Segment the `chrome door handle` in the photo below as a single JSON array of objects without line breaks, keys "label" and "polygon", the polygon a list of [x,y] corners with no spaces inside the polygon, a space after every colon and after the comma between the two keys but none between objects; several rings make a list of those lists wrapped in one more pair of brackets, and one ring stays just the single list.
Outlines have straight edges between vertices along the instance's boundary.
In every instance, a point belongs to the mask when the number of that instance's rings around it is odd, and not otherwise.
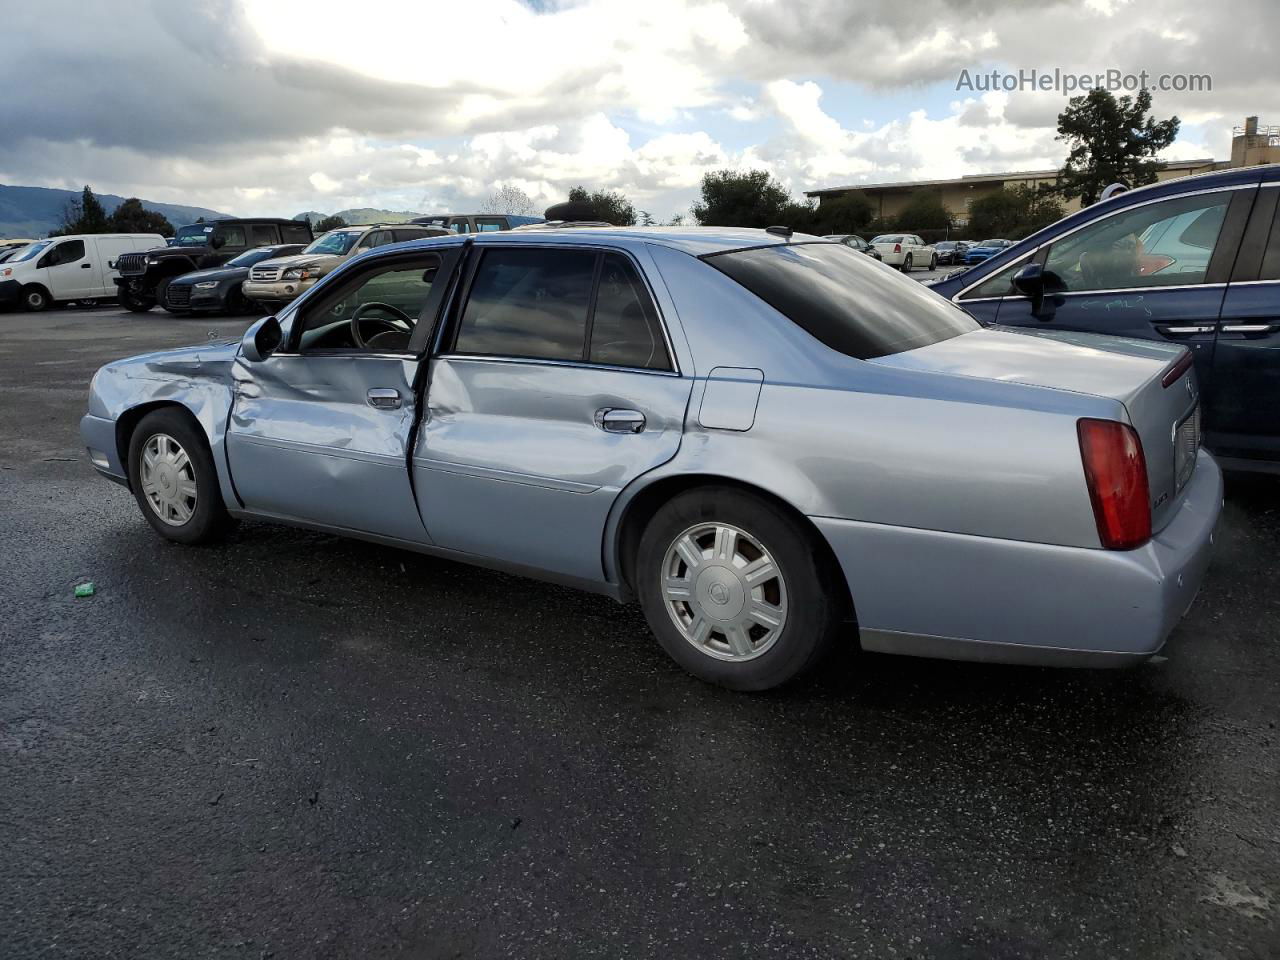
[{"label": "chrome door handle", "polygon": [[642,432],[646,425],[646,419],[643,414],[636,410],[615,408],[601,408],[595,414],[594,421],[596,426],[606,432],[628,434],[636,434]]},{"label": "chrome door handle", "polygon": [[367,393],[367,401],[370,406],[379,409],[398,409],[401,405],[401,398],[397,390],[392,388],[370,388]]}]

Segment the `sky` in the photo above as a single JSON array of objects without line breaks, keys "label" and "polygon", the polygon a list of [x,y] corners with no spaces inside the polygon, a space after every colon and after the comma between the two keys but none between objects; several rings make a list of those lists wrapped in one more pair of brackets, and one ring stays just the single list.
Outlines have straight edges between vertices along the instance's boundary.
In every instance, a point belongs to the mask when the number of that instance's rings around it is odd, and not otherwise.
[{"label": "sky", "polygon": [[1231,129],[1251,113],[1280,125],[1280,62],[1271,49],[1280,29],[1280,5],[1271,0],[1078,0],[1030,3],[1017,0],[744,0],[735,3],[686,0],[469,0],[465,3],[424,0],[130,0],[0,0],[0,183],[94,190],[254,216],[367,207],[426,212],[473,212],[500,186],[519,187],[541,207],[563,199],[573,185],[619,190],[660,222],[687,212],[705,172],[726,168],[767,168],[794,193],[840,184],[957,177],[967,174],[1057,167],[1066,153],[1054,132],[1066,92],[957,89],[961,75],[1020,70],[1210,75],[1212,90],[1154,92],[1156,117],[1179,116],[1183,128],[1165,158],[1229,157]]}]

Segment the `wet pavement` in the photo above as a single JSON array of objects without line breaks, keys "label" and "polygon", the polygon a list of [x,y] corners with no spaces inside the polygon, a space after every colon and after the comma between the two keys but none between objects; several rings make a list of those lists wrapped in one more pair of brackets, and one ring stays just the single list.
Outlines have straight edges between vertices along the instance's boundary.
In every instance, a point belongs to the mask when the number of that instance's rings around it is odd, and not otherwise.
[{"label": "wet pavement", "polygon": [[[1200,598],[1168,644],[1166,661],[1126,672],[1060,671],[945,663],[842,652],[815,677],[777,694],[735,695],[691,680],[663,656],[635,608],[544,584],[333,537],[250,523],[217,548],[182,548],[157,539],[125,490],[95,477],[76,435],[90,375],[106,359],[240,332],[248,320],[183,320],[100,309],[0,315],[0,950],[1,957],[1103,957],[1271,958],[1280,955],[1280,480],[1232,477],[1216,560]],[[94,581],[94,597],[74,599],[75,584]]]}]

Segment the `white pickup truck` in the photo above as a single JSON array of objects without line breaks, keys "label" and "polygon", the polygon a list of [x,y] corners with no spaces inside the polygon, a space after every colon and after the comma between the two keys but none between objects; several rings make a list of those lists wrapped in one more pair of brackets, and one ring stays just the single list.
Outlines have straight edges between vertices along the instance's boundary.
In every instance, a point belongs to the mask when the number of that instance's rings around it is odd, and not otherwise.
[{"label": "white pickup truck", "polygon": [[913,267],[922,266],[931,270],[937,267],[937,255],[933,246],[925,243],[919,236],[907,234],[885,234],[871,239],[871,245],[880,253],[883,263],[897,267],[904,272],[910,271]]}]

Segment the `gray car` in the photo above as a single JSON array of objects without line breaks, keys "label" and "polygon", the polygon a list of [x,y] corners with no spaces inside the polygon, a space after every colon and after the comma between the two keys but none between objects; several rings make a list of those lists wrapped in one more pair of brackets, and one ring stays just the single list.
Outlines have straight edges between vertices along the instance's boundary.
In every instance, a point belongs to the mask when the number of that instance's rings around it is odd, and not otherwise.
[{"label": "gray car", "polygon": [[1198,592],[1222,498],[1221,472],[1199,445],[1198,388],[1181,347],[1084,335],[1048,336],[986,329],[923,286],[844,246],[784,230],[596,228],[439,238],[380,249],[348,261],[275,317],[260,319],[239,342],[212,343],[110,363],[96,374],[81,432],[97,470],[131,489],[146,520],[164,537],[189,544],[214,539],[237,517],[272,520],[519,572],[638,602],[663,648],[692,674],[735,689],[768,689],[802,672],[839,640],[882,652],[1009,662],[1102,665],[1134,663],[1155,654]]}]

